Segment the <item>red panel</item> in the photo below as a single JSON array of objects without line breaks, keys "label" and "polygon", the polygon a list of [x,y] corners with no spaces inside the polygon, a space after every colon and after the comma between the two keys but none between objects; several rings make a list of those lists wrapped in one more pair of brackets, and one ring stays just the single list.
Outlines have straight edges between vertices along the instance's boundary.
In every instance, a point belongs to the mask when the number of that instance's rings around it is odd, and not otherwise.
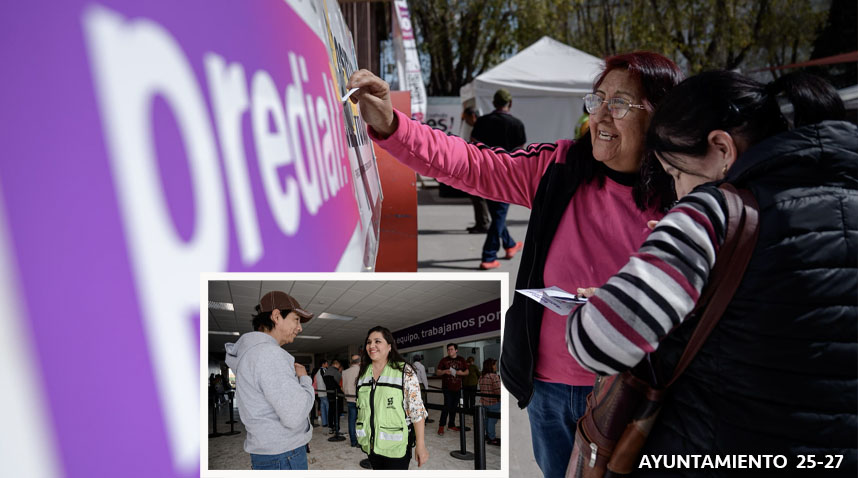
[{"label": "red panel", "polygon": [[[414,171],[403,165],[382,149],[374,145],[382,187],[383,197],[379,248],[375,270],[379,272],[417,272],[417,209],[416,176]],[[410,93],[406,91],[392,91],[391,96],[394,108],[410,115]]]}]

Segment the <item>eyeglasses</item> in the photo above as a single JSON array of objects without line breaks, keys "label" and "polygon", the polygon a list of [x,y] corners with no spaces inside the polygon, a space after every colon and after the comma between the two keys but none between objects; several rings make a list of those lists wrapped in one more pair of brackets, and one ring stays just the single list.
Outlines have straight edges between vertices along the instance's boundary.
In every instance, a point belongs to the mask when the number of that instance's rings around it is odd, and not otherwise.
[{"label": "eyeglasses", "polygon": [[632,104],[627,100],[623,98],[613,98],[606,100],[595,94],[591,94],[584,95],[583,99],[586,109],[589,114],[593,114],[601,107],[602,103],[606,103],[612,117],[616,119],[621,119],[629,112],[630,108],[636,108],[644,110],[645,106],[641,104]]}]

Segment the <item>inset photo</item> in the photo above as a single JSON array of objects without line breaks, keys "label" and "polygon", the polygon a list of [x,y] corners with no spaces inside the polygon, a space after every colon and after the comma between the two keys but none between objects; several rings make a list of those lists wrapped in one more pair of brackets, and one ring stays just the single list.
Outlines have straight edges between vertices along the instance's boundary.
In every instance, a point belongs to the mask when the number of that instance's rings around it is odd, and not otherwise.
[{"label": "inset photo", "polygon": [[207,317],[207,326],[201,324],[201,476],[253,476],[254,470],[304,470],[308,476],[343,476],[330,471],[351,470],[358,475],[378,476],[380,470],[397,470],[380,476],[401,476],[401,470],[433,470],[432,476],[462,476],[508,476],[506,401],[498,372],[502,329],[502,313],[508,306],[507,273],[343,274],[219,274],[201,275],[201,317]]}]

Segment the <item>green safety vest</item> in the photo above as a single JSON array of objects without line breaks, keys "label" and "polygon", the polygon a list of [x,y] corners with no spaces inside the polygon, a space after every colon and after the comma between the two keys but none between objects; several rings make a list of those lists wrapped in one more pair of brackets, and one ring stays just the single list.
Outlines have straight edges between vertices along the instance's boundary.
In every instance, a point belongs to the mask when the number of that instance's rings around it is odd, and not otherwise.
[{"label": "green safety vest", "polygon": [[409,431],[403,406],[404,394],[403,386],[404,378],[404,363],[402,370],[394,369],[389,362],[383,370],[377,381],[373,381],[372,366],[368,367],[365,373],[358,380],[356,391],[357,399],[356,403],[357,409],[356,430],[357,440],[363,451],[368,454],[372,453],[391,458],[403,458],[407,451]]}]

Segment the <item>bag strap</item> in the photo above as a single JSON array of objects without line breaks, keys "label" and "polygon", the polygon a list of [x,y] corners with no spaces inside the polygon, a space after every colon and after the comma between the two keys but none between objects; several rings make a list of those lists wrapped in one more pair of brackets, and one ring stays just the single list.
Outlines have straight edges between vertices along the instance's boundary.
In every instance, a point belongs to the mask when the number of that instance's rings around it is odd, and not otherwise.
[{"label": "bag strap", "polygon": [[726,201],[727,209],[727,227],[725,240],[718,255],[707,285],[704,289],[696,306],[689,316],[702,310],[702,316],[685,349],[666,388],[672,385],[685,370],[694,358],[724,313],[743,277],[755,247],[759,231],[759,207],[752,193],[746,189],[737,190],[732,184],[722,183],[719,187]]}]

